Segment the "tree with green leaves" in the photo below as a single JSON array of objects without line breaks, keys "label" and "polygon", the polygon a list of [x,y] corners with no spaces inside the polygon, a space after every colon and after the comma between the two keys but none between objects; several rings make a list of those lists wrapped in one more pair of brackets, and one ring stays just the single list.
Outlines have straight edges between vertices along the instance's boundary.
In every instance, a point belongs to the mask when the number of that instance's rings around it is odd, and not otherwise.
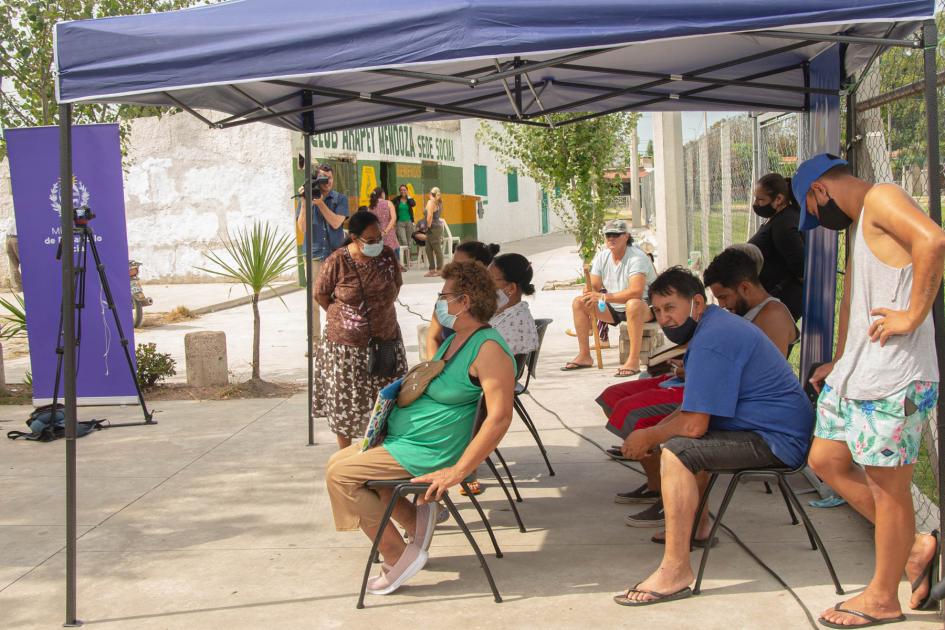
[{"label": "tree with green leaves", "polygon": [[555,191],[549,196],[552,207],[578,242],[582,259],[589,263],[602,241],[602,229],[606,210],[612,203],[620,188],[605,179],[605,170],[624,167],[629,163],[629,136],[640,115],[633,113],[618,113],[564,125],[575,114],[556,114],[549,117],[555,126],[549,129],[512,123],[491,124],[483,122],[478,137],[495,153],[506,168],[518,168],[519,172],[532,178],[546,191]]},{"label": "tree with green leaves", "polygon": [[275,228],[266,223],[255,221],[251,229],[239,229],[234,239],[228,234],[223,243],[229,260],[212,251],[208,251],[204,255],[216,268],[197,268],[202,271],[221,276],[246,286],[252,292],[253,324],[253,340],[252,381],[260,381],[260,334],[261,322],[258,304],[260,295],[264,288],[272,289],[272,284],[281,276],[296,268],[296,248],[294,238],[289,235],[279,235]]},{"label": "tree with green leaves", "polygon": [[[3,0],[0,4],[0,78],[0,131],[7,128],[53,125],[58,123],[58,105],[55,98],[55,77],[53,73],[53,32],[56,22],[173,10],[198,4],[199,0],[62,0],[55,2],[44,0]],[[161,108],[125,105],[90,104],[75,106],[73,120],[77,123],[96,123],[119,122],[123,140],[127,134],[129,120],[136,117],[161,114]],[[0,138],[0,159],[6,152],[5,141]]]}]

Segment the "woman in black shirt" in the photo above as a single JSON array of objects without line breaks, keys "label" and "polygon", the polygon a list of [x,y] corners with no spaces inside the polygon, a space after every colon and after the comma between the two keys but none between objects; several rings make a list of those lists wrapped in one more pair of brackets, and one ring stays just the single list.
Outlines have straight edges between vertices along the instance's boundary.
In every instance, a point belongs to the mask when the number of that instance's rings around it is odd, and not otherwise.
[{"label": "woman in black shirt", "polygon": [[790,180],[776,173],[769,173],[758,180],[754,189],[753,211],[762,218],[767,219],[749,241],[760,249],[764,257],[764,264],[759,277],[764,288],[787,306],[795,320],[801,318],[803,307],[803,284],[805,259],[804,240],[798,229],[799,217],[799,208],[791,192]]}]

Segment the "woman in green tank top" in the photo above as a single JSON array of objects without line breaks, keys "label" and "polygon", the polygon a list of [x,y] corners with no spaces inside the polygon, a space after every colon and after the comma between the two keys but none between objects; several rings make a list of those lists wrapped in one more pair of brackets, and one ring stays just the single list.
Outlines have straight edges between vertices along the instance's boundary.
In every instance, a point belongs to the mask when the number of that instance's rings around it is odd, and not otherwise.
[{"label": "woman in green tank top", "polygon": [[[382,574],[370,580],[367,591],[377,594],[390,594],[424,566],[438,511],[437,501],[446,490],[459,484],[497,447],[511,423],[515,380],[514,358],[501,335],[486,325],[496,310],[496,289],[485,267],[475,262],[451,263],[442,270],[445,284],[438,297],[436,315],[441,324],[456,331],[442,344],[435,358],[447,360],[446,366],[418,399],[405,408],[395,407],[388,418],[388,432],[383,444],[361,453],[358,444],[338,452],[330,459],[325,477],[337,530],[361,529],[373,540],[390,497],[389,491],[377,492],[364,488],[365,481],[410,478],[417,482],[431,483],[428,492],[414,505],[403,499],[394,508],[393,517],[408,534],[411,541],[406,545],[398,529],[390,524],[381,539],[380,550],[385,562]],[[483,395],[488,412],[477,434],[473,436],[477,405]]]}]

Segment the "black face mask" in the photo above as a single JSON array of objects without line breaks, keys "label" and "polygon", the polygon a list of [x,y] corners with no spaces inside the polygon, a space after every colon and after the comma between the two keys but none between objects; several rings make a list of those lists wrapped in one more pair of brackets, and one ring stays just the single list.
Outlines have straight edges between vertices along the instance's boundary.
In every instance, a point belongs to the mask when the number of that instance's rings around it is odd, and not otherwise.
[{"label": "black face mask", "polygon": [[686,321],[679,325],[674,327],[661,327],[664,334],[673,344],[680,345],[688,343],[694,335],[698,323],[692,318],[691,314],[694,307],[694,301],[693,301],[690,314]]},{"label": "black face mask", "polygon": [[752,206],[753,211],[760,217],[766,219],[773,217],[777,212],[777,210],[770,203],[763,206],[755,205]]},{"label": "black face mask", "polygon": [[831,230],[841,231],[846,229],[852,224],[853,220],[844,213],[832,198],[828,196],[828,201],[823,205],[817,204],[820,225]]}]

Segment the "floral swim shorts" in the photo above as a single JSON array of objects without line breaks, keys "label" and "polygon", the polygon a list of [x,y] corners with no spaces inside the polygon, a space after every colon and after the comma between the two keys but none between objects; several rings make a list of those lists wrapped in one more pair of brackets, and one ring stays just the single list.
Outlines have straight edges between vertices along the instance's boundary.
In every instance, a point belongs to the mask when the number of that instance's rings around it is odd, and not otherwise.
[{"label": "floral swim shorts", "polygon": [[888,397],[876,400],[857,400],[840,397],[829,385],[825,383],[818,399],[815,436],[824,439],[846,442],[856,463],[867,466],[893,467],[914,464],[918,457],[923,427],[929,420],[935,408],[938,396],[938,382],[915,381]]}]

